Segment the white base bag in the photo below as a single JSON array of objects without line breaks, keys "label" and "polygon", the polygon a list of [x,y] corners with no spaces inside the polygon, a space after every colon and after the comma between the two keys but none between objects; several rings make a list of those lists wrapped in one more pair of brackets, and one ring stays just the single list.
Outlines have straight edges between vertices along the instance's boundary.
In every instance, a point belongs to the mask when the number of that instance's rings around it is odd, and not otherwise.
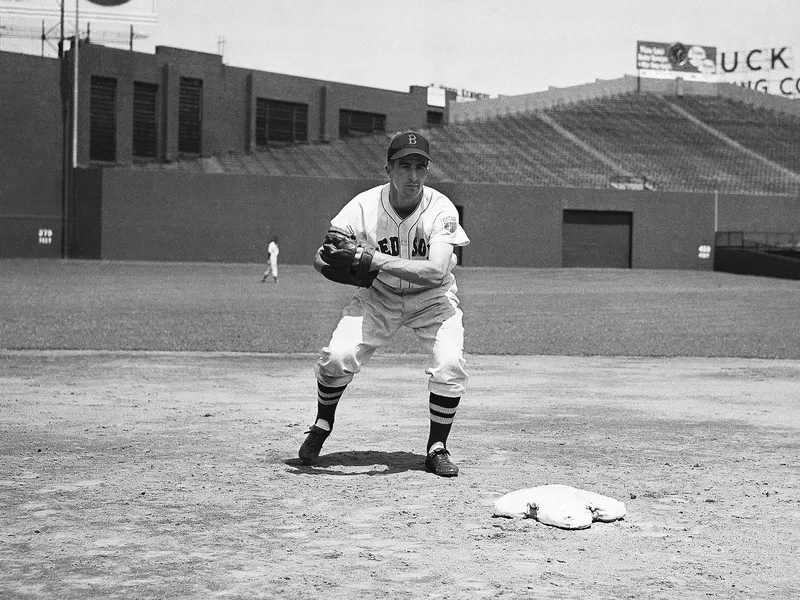
[{"label": "white base bag", "polygon": [[505,494],[494,501],[494,515],[515,518],[534,518],[541,523],[565,529],[582,529],[590,527],[593,521],[611,522],[623,518],[627,512],[624,503],[603,495],[559,484],[550,484],[518,490]]}]

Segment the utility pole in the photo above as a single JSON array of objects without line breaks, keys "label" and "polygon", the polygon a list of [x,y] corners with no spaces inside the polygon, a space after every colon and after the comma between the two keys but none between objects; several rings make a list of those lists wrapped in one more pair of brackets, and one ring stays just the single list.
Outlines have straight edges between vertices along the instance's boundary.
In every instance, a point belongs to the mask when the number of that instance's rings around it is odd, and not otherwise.
[{"label": "utility pole", "polygon": [[65,0],[60,0],[60,34],[58,47],[60,68],[60,91],[62,106],[62,153],[61,200],[62,208],[61,215],[62,219],[61,228],[61,258],[68,258],[70,253],[70,246],[68,238],[70,229],[68,225],[70,214],[70,205],[72,182],[72,172],[69,160],[70,136],[70,115],[69,89],[68,84],[70,80],[65,48]]},{"label": "utility pole", "polygon": [[64,45],[65,23],[65,5],[64,7],[65,0],[60,0],[60,32],[58,48],[58,55],[59,59],[64,59]]}]

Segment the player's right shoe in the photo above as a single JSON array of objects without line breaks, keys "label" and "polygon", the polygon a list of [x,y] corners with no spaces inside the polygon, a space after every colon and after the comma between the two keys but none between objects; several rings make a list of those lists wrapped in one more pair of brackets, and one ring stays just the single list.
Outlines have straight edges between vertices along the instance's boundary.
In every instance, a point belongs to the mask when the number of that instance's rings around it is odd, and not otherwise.
[{"label": "player's right shoe", "polygon": [[325,441],[330,434],[330,432],[315,425],[311,425],[307,432],[307,436],[300,448],[298,455],[302,462],[310,465],[316,463],[323,445]]},{"label": "player's right shoe", "polygon": [[450,453],[444,448],[437,448],[428,454],[425,461],[426,471],[431,472],[442,477],[454,477],[458,475],[459,469],[450,459]]}]

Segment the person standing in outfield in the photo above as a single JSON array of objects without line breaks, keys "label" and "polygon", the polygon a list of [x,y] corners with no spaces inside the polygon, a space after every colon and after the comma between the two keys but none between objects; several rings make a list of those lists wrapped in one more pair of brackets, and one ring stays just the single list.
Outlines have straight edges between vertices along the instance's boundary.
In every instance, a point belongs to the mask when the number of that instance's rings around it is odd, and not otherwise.
[{"label": "person standing in outfield", "polygon": [[299,451],[299,457],[305,464],[314,464],[334,425],[335,411],[346,387],[378,348],[388,341],[403,326],[410,328],[421,341],[428,354],[426,373],[428,377],[430,428],[426,448],[426,470],[445,477],[457,476],[458,468],[450,458],[447,441],[461,399],[468,381],[463,353],[464,331],[453,269],[457,262],[453,248],[467,245],[470,241],[461,226],[456,208],[446,196],[424,184],[429,172],[431,153],[428,140],[419,133],[409,131],[394,136],[388,148],[385,169],[390,182],[357,194],[334,218],[314,261],[315,268],[331,281],[359,287],[315,365],[317,384],[317,415]]},{"label": "person standing in outfield", "polygon": [[276,284],[278,281],[278,258],[279,252],[278,241],[278,237],[274,236],[268,247],[269,267],[265,272],[261,282],[264,283],[270,274]]}]

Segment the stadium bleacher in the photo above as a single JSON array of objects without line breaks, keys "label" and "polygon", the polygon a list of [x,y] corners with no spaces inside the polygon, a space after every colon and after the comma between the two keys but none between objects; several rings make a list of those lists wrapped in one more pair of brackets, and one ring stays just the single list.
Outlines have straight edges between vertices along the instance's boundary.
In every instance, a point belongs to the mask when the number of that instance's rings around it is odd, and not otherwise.
[{"label": "stadium bleacher", "polygon": [[[594,188],[609,186],[610,179],[623,174],[644,177],[658,190],[677,191],[793,195],[800,193],[800,118],[727,98],[712,96],[662,96],[645,93],[626,93],[575,102],[521,114],[505,115],[424,129],[436,152],[430,182],[445,181]],[[227,154],[204,159],[184,160],[169,164],[140,164],[133,168],[333,178],[379,178],[389,133],[366,135],[320,143],[269,146],[250,154]]]},{"label": "stadium bleacher", "polygon": [[761,108],[755,108],[743,103],[699,96],[687,96],[671,100],[686,110],[739,143],[795,172],[800,172],[800,146],[797,142],[800,137],[800,120],[795,116]]}]

